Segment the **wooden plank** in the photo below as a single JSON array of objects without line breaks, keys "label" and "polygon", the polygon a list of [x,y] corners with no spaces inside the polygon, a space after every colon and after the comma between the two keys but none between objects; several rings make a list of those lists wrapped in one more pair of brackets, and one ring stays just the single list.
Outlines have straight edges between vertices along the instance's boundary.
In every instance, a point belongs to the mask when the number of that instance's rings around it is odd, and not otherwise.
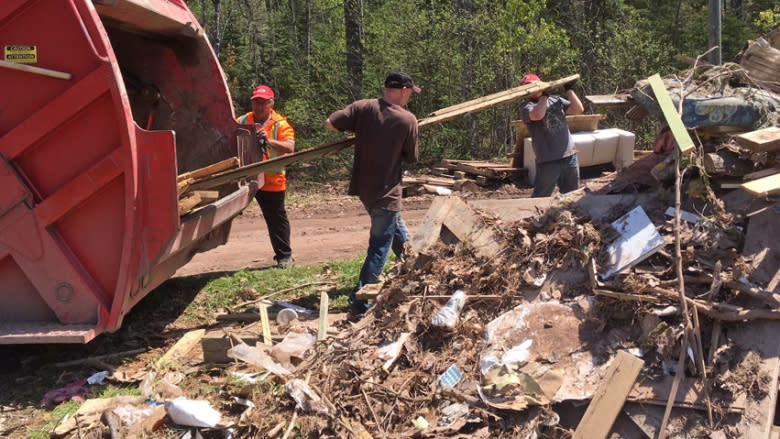
[{"label": "wooden plank", "polygon": [[619,351],[610,365],[604,378],[601,382],[591,401],[573,436],[574,439],[583,439],[606,438],[628,395],[644,365],[644,361],[624,351]]},{"label": "wooden plank", "polygon": [[648,79],[657,101],[667,123],[671,130],[681,152],[686,153],[694,148],[694,144],[683,123],[680,115],[675,107],[673,102],[666,89],[660,75],[655,74]]},{"label": "wooden plank", "polygon": [[402,185],[423,184],[427,184],[443,186],[447,187],[451,187],[455,185],[455,180],[451,178],[447,178],[426,176],[418,176],[414,177],[402,177]]},{"label": "wooden plank", "polygon": [[772,167],[774,168],[769,168],[747,174],[743,176],[743,181],[749,181],[758,179],[780,173],[780,168],[776,167]]},{"label": "wooden plank", "polygon": [[209,190],[207,191],[203,190],[201,191],[195,191],[192,193],[199,195],[201,199],[201,204],[206,204],[211,203],[219,199],[219,191],[213,190]]},{"label": "wooden plank", "polygon": [[321,291],[320,304],[319,316],[318,329],[318,340],[325,340],[327,335],[328,321],[329,297],[326,291]]},{"label": "wooden plank", "polygon": [[[192,190],[210,189],[264,172],[285,167],[295,163],[308,161],[334,154],[354,145],[354,135],[347,138],[321,145],[316,147],[230,170],[218,173],[194,182],[190,188]],[[418,128],[424,128],[430,125],[438,124],[470,112],[480,111],[504,104],[508,104],[525,98],[537,91],[560,86],[578,79],[580,75],[573,75],[552,82],[540,84],[538,83],[525,85],[442,109],[433,113],[428,117],[418,121]]]},{"label": "wooden plank", "polygon": [[170,362],[174,361],[179,362],[195,345],[199,343],[202,338],[205,334],[205,329],[196,329],[198,330],[189,331],[182,337],[160,358],[155,363],[155,367],[159,368]]},{"label": "wooden plank", "polygon": [[761,387],[766,390],[766,395],[760,400],[748,398],[746,404],[745,412],[740,422],[741,437],[750,438],[769,438],[772,429],[777,402],[778,390],[778,375],[780,371],[780,344],[776,336],[780,331],[780,322],[774,321],[761,320],[752,322],[742,322],[728,327],[729,340],[733,342],[741,352],[753,351],[759,356],[761,361],[758,374],[769,378],[769,382]]},{"label": "wooden plank", "polygon": [[188,213],[201,203],[202,200],[200,195],[196,192],[186,196],[180,200],[179,199],[178,206],[179,216],[182,216]]},{"label": "wooden plank", "polygon": [[[644,378],[635,383],[627,397],[628,401],[665,407],[671,390],[674,377],[670,376],[665,376],[657,379]],[[699,378],[686,378],[679,383],[673,406],[701,410],[707,410],[707,404],[703,384]],[[742,413],[746,408],[746,398],[744,394],[739,394],[725,406],[721,408],[729,412]]]},{"label": "wooden plank", "polygon": [[628,105],[627,100],[629,96],[625,94],[613,94],[611,95],[586,95],[585,98],[593,107],[600,108],[611,108],[622,107]]},{"label": "wooden plank", "polygon": [[553,203],[555,199],[551,197],[541,197],[539,198],[499,199],[468,200],[468,205],[472,207],[484,210],[491,214],[495,215],[506,222],[512,222],[531,217],[547,210]]},{"label": "wooden plank", "polygon": [[449,120],[467,113],[484,110],[500,105],[507,104],[525,99],[538,91],[542,91],[553,88],[559,87],[576,80],[579,79],[579,75],[572,75],[572,76],[549,82],[540,82],[525,85],[469,101],[436,111],[420,121],[420,127],[428,125],[437,124]]},{"label": "wooden plank", "polygon": [[412,248],[415,253],[424,252],[439,239],[441,228],[444,218],[448,215],[452,208],[454,196],[445,198],[438,198],[434,199],[423,220],[418,226],[416,231],[412,239]]},{"label": "wooden plank", "polygon": [[769,176],[747,182],[741,185],[740,187],[755,196],[759,197],[763,197],[774,194],[780,193],[780,174],[774,174]]},{"label": "wooden plank", "polygon": [[479,255],[486,258],[491,258],[496,256],[501,249],[491,229],[483,224],[481,220],[475,213],[464,201],[457,197],[450,197],[450,203],[451,207],[449,213],[444,219],[442,225],[452,232],[460,241],[470,243]]},{"label": "wooden plank", "polygon": [[780,127],[774,126],[742,134],[735,136],[735,139],[739,145],[754,152],[772,152],[780,150]]},{"label": "wooden plank", "polygon": [[261,303],[259,305],[259,309],[263,339],[263,343],[270,346],[273,344],[270,328],[269,318],[268,311],[268,305]]},{"label": "wooden plank", "polygon": [[239,161],[237,157],[231,157],[231,158],[212,164],[202,168],[181,174],[177,177],[177,181],[181,181],[189,179],[199,179],[224,171],[239,167]]}]

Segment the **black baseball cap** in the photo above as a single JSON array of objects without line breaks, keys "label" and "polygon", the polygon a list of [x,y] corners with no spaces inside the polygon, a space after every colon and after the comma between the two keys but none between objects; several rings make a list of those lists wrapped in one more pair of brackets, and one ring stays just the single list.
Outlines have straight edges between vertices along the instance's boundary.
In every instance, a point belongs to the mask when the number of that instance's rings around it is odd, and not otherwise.
[{"label": "black baseball cap", "polygon": [[410,88],[416,93],[421,93],[421,88],[415,84],[411,77],[407,74],[402,72],[391,72],[387,77],[384,84],[386,88],[395,88],[397,89]]}]

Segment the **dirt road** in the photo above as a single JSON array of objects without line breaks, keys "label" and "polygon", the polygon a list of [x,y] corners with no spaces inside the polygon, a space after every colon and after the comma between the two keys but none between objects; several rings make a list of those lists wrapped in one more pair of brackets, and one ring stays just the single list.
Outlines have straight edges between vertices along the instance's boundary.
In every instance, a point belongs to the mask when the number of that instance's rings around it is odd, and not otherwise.
[{"label": "dirt road", "polygon": [[[335,261],[349,260],[364,254],[367,246],[370,222],[368,215],[357,200],[347,197],[334,199],[321,206],[309,204],[288,206],[288,213],[291,224],[291,242],[295,264],[306,265]],[[230,238],[227,244],[196,256],[176,273],[176,277],[221,271],[236,271],[246,268],[262,268],[274,265],[273,254],[264,220],[254,202],[246,211],[233,222]],[[403,216],[412,232],[423,217],[431,201],[430,199],[422,199],[405,203]]]}]

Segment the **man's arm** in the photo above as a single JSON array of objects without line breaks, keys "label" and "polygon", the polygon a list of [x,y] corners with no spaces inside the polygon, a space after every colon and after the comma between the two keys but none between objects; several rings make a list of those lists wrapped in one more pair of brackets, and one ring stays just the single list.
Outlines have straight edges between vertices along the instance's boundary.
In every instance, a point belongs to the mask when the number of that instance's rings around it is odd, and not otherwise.
[{"label": "man's arm", "polygon": [[530,121],[537,121],[541,120],[545,117],[548,106],[548,96],[542,96],[537,102],[533,109],[528,113]]},{"label": "man's arm", "polygon": [[572,89],[568,89],[566,93],[567,99],[569,100],[570,104],[566,112],[567,115],[578,115],[584,113],[584,107],[576,93]]},{"label": "man's arm", "polygon": [[281,153],[285,154],[294,152],[295,148],[295,140],[276,140],[268,139],[267,141],[269,146],[273,149]]},{"label": "man's arm", "polygon": [[402,148],[402,160],[407,163],[415,163],[419,161],[419,152],[418,131],[418,127],[416,119],[415,119],[412,126],[411,125],[409,134]]},{"label": "man's arm", "polygon": [[325,122],[325,128],[331,131],[338,132],[339,132],[339,130],[333,126],[333,125],[330,120],[330,118],[327,118]]}]

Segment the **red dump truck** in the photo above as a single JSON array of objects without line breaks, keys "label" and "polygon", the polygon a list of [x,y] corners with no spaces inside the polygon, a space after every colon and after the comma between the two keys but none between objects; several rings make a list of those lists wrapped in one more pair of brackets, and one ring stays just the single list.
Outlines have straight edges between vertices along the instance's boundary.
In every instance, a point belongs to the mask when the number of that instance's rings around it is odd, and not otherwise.
[{"label": "red dump truck", "polygon": [[126,313],[148,293],[198,253],[226,242],[233,218],[249,204],[257,188],[256,183],[222,186],[219,200],[180,218],[178,208],[177,175],[237,156],[235,115],[224,75],[206,35],[183,0],[1,0],[0,5],[0,44],[4,53],[0,66],[0,344],[85,343],[103,331],[116,331]]}]

